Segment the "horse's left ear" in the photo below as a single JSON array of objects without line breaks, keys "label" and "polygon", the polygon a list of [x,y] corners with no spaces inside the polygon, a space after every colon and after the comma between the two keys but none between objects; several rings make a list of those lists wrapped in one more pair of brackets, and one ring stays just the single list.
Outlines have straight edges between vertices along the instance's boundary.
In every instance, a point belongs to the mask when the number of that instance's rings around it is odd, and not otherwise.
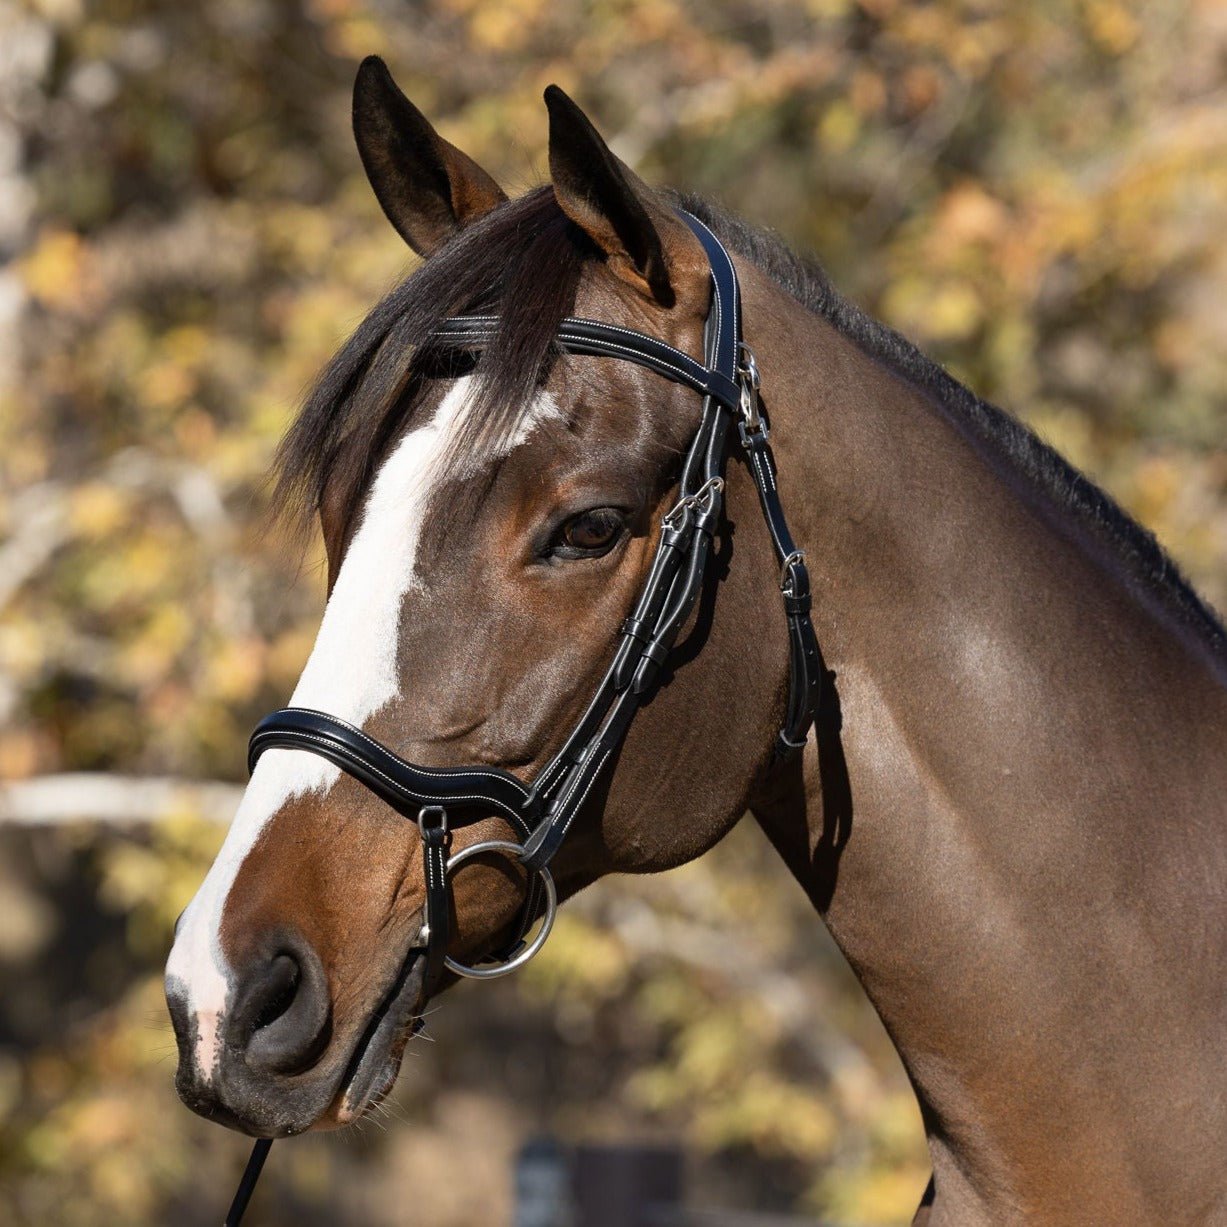
[{"label": "horse's left ear", "polygon": [[498,184],[468,156],[438,135],[423,115],[401,92],[381,58],[369,56],[359,65],[353,96],[353,129],[366,174],[387,217],[413,250],[426,257],[462,226],[507,199]]},{"label": "horse's left ear", "polygon": [[610,269],[664,307],[672,307],[691,279],[697,288],[705,291],[708,283],[708,263],[700,245],[687,226],[611,151],[582,110],[557,85],[550,85],[544,95],[550,118],[549,159],[555,197],[566,215],[589,236],[606,255]]}]

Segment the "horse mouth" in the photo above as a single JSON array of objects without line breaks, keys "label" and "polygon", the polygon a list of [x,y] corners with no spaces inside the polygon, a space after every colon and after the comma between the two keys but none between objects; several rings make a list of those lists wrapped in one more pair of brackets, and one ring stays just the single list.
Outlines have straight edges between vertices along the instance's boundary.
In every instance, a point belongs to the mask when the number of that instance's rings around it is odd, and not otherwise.
[{"label": "horse mouth", "polygon": [[399,973],[370,1019],[352,1054],[341,1082],[336,1120],[339,1125],[352,1123],[390,1091],[396,1080],[404,1050],[420,1019],[421,999],[426,961],[424,949],[416,947],[409,951]]}]

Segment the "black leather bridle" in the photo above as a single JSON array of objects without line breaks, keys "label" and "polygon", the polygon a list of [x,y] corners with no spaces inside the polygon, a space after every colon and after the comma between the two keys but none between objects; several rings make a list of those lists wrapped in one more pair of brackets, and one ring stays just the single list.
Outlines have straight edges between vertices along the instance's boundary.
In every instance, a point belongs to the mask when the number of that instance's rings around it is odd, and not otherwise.
[{"label": "black leather bridle", "polygon": [[[735,268],[723,245],[700,220],[679,211],[705,248],[711,265],[713,293],[705,330],[706,365],[652,336],[600,322],[567,317],[558,328],[558,346],[566,352],[619,358],[642,365],[703,395],[702,419],[686,456],[677,503],[664,518],[655,558],[608,669],[585,712],[561,748],[529,786],[502,769],[479,766],[436,770],[411,764],[357,728],[327,713],[292,706],[270,714],[256,727],[249,745],[249,769],[268,748],[304,749],[328,759],[354,777],[402,815],[419,822],[426,867],[425,989],[435,989],[445,966],[462,975],[501,975],[527,961],[525,949],[493,968],[467,968],[448,959],[447,875],[456,865],[445,860],[450,828],[498,815],[515,827],[523,843],[509,846],[548,891],[548,868],[605,766],[620,745],[638,708],[653,691],[663,666],[698,597],[722,510],[727,435],[735,421],[781,569],[781,586],[790,639],[790,693],[776,752],[785,755],[803,746],[817,704],[819,681],[817,646],[809,616],[809,582],[803,556],[792,540],[780,505],[766,423],[758,404],[759,375],[752,355],[742,340],[739,289]],[[496,316],[462,316],[445,320],[433,339],[444,347],[474,353],[492,342],[499,322]],[[525,909],[524,928],[535,918],[535,907]]]},{"label": "black leather bridle", "polygon": [[[678,210],[707,252],[712,278],[712,300],[706,322],[704,364],[657,338],[610,324],[573,317],[561,321],[557,346],[567,353],[618,358],[636,363],[703,395],[702,415],[683,467],[678,501],[663,519],[656,555],[610,664],[584,714],[557,753],[529,785],[503,770],[481,766],[438,769],[411,764],[351,724],[323,712],[290,706],[261,720],[249,744],[249,770],[270,747],[306,750],[326,758],[366,786],[402,816],[418,821],[426,878],[425,920],[419,940],[425,948],[424,996],[432,994],[445,970],[482,979],[509,973],[533,956],[547,938],[557,903],[549,866],[606,766],[623,741],[636,711],[652,694],[663,667],[699,595],[723,507],[724,471],[730,427],[735,423],[776,553],[790,645],[790,684],[784,721],[776,739],[776,754],[789,755],[804,745],[817,708],[820,684],[819,654],[810,616],[810,586],[803,555],[792,540],[781,506],[766,422],[758,402],[759,374],[752,354],[742,339],[740,293],[734,265],[723,245],[701,220]],[[530,885],[512,946],[488,966],[464,966],[446,955],[450,935],[448,877],[462,862],[485,851],[514,855],[530,872]],[[439,346],[476,354],[495,339],[498,317],[462,316],[445,320],[433,338]],[[448,860],[449,830],[494,816],[505,818],[522,841],[481,841]],[[268,1147],[257,1147],[227,1223],[237,1223]],[[523,941],[544,900],[544,922],[530,945]]]}]

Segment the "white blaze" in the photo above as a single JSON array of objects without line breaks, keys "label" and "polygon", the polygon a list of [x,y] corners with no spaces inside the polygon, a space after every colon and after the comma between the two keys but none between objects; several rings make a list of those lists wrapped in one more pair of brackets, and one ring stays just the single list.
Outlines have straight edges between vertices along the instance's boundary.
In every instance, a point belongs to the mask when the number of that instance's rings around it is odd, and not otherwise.
[{"label": "white blaze", "polygon": [[[472,376],[457,380],[427,423],[407,433],[376,474],[360,523],[338,573],[310,656],[289,705],[319,709],[359,727],[398,694],[398,633],[404,597],[424,584],[415,568],[419,538],[449,445],[473,398]],[[230,975],[219,938],[223,907],[239,869],[271,817],[289,800],[309,792],[325,792],[338,780],[342,770],[318,755],[296,750],[270,749],[261,756],[219,854],[183,917],[165,973],[185,995],[198,1029],[196,1060],[199,1073],[208,1081],[216,1064]],[[542,392],[529,408],[506,450],[521,444],[538,424],[562,416],[552,397]]]}]

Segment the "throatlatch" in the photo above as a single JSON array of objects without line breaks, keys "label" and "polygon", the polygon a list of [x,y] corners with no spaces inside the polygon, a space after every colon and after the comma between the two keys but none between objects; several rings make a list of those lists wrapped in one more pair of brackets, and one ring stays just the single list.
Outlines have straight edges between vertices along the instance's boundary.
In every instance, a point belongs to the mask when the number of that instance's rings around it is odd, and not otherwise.
[{"label": "throatlatch", "polygon": [[[712,300],[705,327],[705,364],[659,339],[603,322],[577,318],[563,319],[557,334],[557,346],[567,353],[617,358],[636,363],[702,395],[701,422],[687,453],[676,505],[664,516],[656,554],[633,610],[623,624],[616,653],[585,712],[561,748],[529,786],[500,769],[476,766],[442,770],[411,764],[354,726],[326,713],[293,707],[274,712],[257,726],[249,744],[249,770],[265,750],[276,747],[306,750],[330,760],[420,827],[426,883],[425,920],[416,950],[425,951],[424,992],[427,997],[437,988],[445,969],[465,977],[492,978],[519,968],[543,946],[558,904],[549,866],[603,770],[624,739],[636,711],[652,694],[664,665],[698,598],[722,512],[728,435],[733,422],[752,475],[780,569],[780,585],[789,635],[790,681],[785,716],[774,748],[783,757],[803,747],[818,706],[820,683],[819,653],[810,617],[810,585],[803,554],[792,540],[780,502],[766,419],[759,403],[760,376],[754,357],[742,339],[740,294],[735,268],[724,246],[701,220],[677,210],[707,252],[712,278]],[[529,872],[529,887],[513,943],[484,966],[465,966],[449,958],[449,875],[465,861],[487,851],[516,857]],[[433,340],[442,347],[476,354],[493,341],[500,321],[495,316],[464,316],[443,321]],[[448,858],[450,830],[494,815],[507,819],[523,842],[481,841]],[[268,1145],[259,1143],[226,1224],[237,1224]],[[528,946],[523,939],[542,908],[543,926]]]}]

